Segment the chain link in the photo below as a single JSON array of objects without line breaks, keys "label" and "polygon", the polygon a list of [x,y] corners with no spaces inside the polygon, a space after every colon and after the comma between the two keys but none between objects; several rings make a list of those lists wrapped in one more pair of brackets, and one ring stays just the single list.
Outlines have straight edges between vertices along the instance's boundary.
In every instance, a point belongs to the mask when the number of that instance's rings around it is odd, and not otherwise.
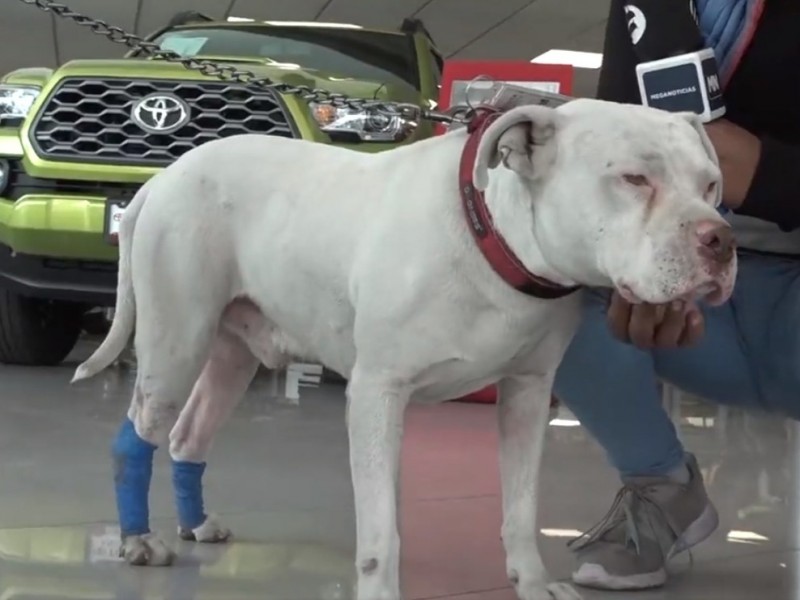
[{"label": "chain link", "polygon": [[307,102],[311,101],[336,107],[375,111],[388,115],[414,120],[424,119],[442,123],[464,122],[463,111],[454,111],[450,114],[433,111],[412,103],[401,103],[349,97],[343,94],[301,85],[292,85],[275,82],[265,77],[260,77],[251,71],[237,68],[231,65],[221,65],[212,61],[190,57],[185,57],[173,51],[162,49],[159,45],[99,19],[92,18],[75,11],[65,4],[50,0],[20,0],[24,4],[31,5],[62,18],[71,20],[78,25],[87,28],[93,33],[104,37],[114,43],[120,44],[153,58],[181,65],[189,70],[198,72],[206,76],[237,83],[250,87],[273,90],[278,93],[298,96]]}]

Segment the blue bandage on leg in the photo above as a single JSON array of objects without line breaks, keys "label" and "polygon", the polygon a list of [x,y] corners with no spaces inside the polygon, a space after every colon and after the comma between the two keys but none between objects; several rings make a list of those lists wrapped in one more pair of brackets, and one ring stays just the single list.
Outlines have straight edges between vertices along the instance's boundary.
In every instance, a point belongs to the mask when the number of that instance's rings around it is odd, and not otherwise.
[{"label": "blue bandage on leg", "polygon": [[185,530],[192,530],[203,524],[206,519],[204,507],[202,488],[202,478],[207,464],[173,460],[173,482],[177,511],[181,528]]},{"label": "blue bandage on leg", "polygon": [[113,444],[112,451],[114,462],[115,487],[118,512],[122,536],[149,534],[149,491],[152,473],[153,456],[157,447],[139,437],[131,420],[125,419]]}]

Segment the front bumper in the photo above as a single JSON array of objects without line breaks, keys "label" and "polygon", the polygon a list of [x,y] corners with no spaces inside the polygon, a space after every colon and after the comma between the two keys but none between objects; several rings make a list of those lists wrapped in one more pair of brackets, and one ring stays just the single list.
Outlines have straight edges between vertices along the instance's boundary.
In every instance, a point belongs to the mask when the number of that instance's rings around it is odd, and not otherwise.
[{"label": "front bumper", "polygon": [[12,290],[20,294],[34,297],[85,303],[92,306],[113,306],[115,302],[117,278],[117,263],[107,261],[92,261],[76,259],[61,259],[16,253],[8,246],[0,243],[0,287]]},{"label": "front bumper", "polygon": [[106,197],[31,193],[14,200],[0,196],[0,286],[34,297],[83,302],[94,305],[110,306],[114,304],[117,278],[117,249],[106,243],[103,235]]},{"label": "front bumper", "polygon": [[117,249],[106,242],[103,236],[107,198],[130,199],[135,193],[140,183],[111,183],[37,178],[28,174],[20,161],[11,159],[11,179],[0,197],[0,286],[34,297],[83,302],[94,305],[114,305],[117,274]]}]

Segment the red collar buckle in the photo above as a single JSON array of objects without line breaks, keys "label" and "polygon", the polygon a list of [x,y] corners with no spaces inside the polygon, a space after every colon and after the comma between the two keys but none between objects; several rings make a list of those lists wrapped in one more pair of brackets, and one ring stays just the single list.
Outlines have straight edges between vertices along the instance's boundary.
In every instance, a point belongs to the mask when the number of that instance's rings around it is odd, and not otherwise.
[{"label": "red collar buckle", "polygon": [[485,129],[487,125],[488,127],[487,120],[493,121],[502,114],[501,110],[495,107],[488,105],[482,105],[472,110],[472,111],[468,118],[467,125],[467,131],[471,134],[480,129],[486,130]]}]

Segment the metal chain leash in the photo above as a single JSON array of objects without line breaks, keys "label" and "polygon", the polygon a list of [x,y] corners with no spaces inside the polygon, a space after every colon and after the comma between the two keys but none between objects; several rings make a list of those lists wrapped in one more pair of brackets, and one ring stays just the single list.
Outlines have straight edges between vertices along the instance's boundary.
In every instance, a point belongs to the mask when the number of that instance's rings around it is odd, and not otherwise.
[{"label": "metal chain leash", "polygon": [[89,17],[73,10],[67,5],[51,0],[19,0],[24,4],[33,6],[62,18],[71,20],[78,25],[87,28],[93,33],[104,37],[112,42],[126,46],[135,51],[139,51],[153,58],[179,64],[189,70],[199,72],[203,75],[260,89],[269,89],[278,93],[296,95],[307,102],[311,101],[336,107],[378,111],[388,115],[414,120],[423,119],[441,123],[462,123],[466,121],[468,111],[461,107],[447,113],[436,112],[412,103],[399,103],[349,97],[343,94],[301,85],[292,85],[275,82],[265,77],[260,77],[251,71],[237,68],[231,65],[223,65],[207,60],[183,56],[174,51],[162,49],[159,45],[101,20]]}]

